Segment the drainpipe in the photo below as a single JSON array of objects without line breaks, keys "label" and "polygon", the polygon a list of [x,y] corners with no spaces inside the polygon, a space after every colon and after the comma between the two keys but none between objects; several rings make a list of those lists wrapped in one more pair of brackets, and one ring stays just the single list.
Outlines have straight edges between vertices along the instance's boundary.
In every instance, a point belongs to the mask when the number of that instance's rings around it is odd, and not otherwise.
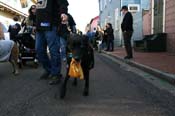
[{"label": "drainpipe", "polygon": [[152,13],[151,18],[151,34],[154,34],[154,0],[151,0],[152,4],[151,2],[152,6],[151,5],[152,9],[151,7],[152,11],[151,15]]},{"label": "drainpipe", "polygon": [[166,0],[163,0],[163,33],[165,33],[165,24],[166,12]]},{"label": "drainpipe", "polygon": [[[123,40],[121,28],[120,26],[119,30],[119,34],[120,42],[120,46],[123,47]],[[123,0],[120,0],[120,7],[119,11],[123,5],[123,3],[122,5]],[[120,11],[120,25],[122,21],[122,15]]]}]

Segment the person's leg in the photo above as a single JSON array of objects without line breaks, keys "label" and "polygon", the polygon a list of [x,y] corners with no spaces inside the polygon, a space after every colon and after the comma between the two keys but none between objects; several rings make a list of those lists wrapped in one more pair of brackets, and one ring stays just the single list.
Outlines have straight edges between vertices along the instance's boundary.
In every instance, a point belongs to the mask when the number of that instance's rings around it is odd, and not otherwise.
[{"label": "person's leg", "polygon": [[60,38],[57,33],[57,28],[55,27],[53,27],[51,31],[47,31],[45,34],[47,41],[48,49],[49,47],[50,57],[51,71],[52,79],[57,81],[53,81],[53,83],[52,82],[51,80],[50,84],[55,84],[56,84],[58,79],[61,79],[59,78],[60,76],[61,69],[61,65],[60,50],[59,52],[60,48]]},{"label": "person's leg", "polygon": [[111,51],[112,47],[112,41],[110,37],[109,42],[109,51]]},{"label": "person's leg", "polygon": [[124,41],[125,48],[127,55],[125,58],[132,58],[133,57],[132,54],[131,39],[132,33],[129,32],[125,32],[123,33]]},{"label": "person's leg", "polygon": [[114,51],[114,41],[115,40],[111,39],[111,51]]},{"label": "person's leg", "polygon": [[128,57],[128,36],[126,32],[123,32],[123,36],[125,49],[126,53],[126,57]]},{"label": "person's leg", "polygon": [[108,37],[107,41],[106,45],[107,43],[107,47],[106,51],[109,51],[110,47],[110,41]]},{"label": "person's leg", "polygon": [[102,46],[102,39],[99,44],[99,52],[101,52],[101,51],[103,47],[102,48],[103,44]]},{"label": "person's leg", "polygon": [[134,32],[129,32],[128,35],[129,39],[128,48],[129,57],[132,58],[133,58],[133,55],[131,42],[132,34]]},{"label": "person's leg", "polygon": [[40,77],[41,79],[48,78],[48,77],[51,72],[51,66],[47,52],[47,43],[46,39],[45,32],[36,32],[36,46],[35,44],[36,49],[37,57],[39,61],[42,65],[45,70],[42,76]]},{"label": "person's leg", "polygon": [[64,38],[60,37],[60,54],[63,61],[66,61],[66,40]]},{"label": "person's leg", "polygon": [[102,45],[102,41],[100,40],[99,40],[97,45],[98,47],[98,52],[101,52]]}]

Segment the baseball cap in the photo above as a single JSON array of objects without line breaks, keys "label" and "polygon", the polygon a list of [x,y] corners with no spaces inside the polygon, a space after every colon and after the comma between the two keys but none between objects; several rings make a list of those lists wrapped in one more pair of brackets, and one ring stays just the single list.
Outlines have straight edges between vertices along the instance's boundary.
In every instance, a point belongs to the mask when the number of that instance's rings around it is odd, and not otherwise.
[{"label": "baseball cap", "polygon": [[124,10],[128,10],[128,7],[126,6],[122,6],[121,10],[120,11]]}]

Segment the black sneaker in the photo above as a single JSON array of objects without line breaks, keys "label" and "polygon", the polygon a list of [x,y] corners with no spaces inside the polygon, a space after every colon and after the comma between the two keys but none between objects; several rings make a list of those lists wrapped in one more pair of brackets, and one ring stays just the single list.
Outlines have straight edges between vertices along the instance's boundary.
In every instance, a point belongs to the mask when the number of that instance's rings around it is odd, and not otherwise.
[{"label": "black sneaker", "polygon": [[41,81],[43,79],[48,79],[50,74],[49,72],[44,72],[40,77]]},{"label": "black sneaker", "polygon": [[134,57],[130,56],[125,56],[124,59],[132,59]]},{"label": "black sneaker", "polygon": [[55,85],[60,83],[61,81],[61,77],[59,76],[51,76],[51,80],[49,82],[50,85]]}]

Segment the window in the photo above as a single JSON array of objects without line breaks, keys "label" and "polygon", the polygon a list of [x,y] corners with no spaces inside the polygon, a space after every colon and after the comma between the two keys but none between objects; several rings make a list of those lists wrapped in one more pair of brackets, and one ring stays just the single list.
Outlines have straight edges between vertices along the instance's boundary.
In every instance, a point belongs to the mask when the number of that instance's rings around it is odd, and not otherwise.
[{"label": "window", "polygon": [[128,10],[131,12],[139,12],[140,10],[140,5],[138,4],[129,4],[128,6]]}]

